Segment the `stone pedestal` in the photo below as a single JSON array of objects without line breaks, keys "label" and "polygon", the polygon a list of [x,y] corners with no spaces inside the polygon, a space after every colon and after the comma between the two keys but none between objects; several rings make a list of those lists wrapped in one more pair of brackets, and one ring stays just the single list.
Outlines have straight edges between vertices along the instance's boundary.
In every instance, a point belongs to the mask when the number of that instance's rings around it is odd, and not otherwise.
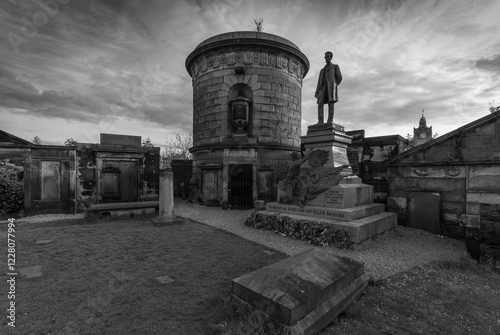
[{"label": "stone pedestal", "polygon": [[174,206],[173,183],[173,174],[171,168],[169,168],[160,170],[159,187],[159,217],[151,220],[155,226],[164,226],[166,225],[182,223],[182,220],[174,216]]},{"label": "stone pedestal", "polygon": [[307,160],[301,164],[299,176],[292,181],[281,181],[278,186],[278,203],[268,203],[266,211],[260,213],[264,215],[285,215],[293,219],[313,221],[326,223],[336,229],[346,231],[353,243],[359,243],[372,237],[377,234],[393,228],[397,225],[397,215],[393,213],[385,213],[383,205],[374,203],[374,197],[373,186],[361,183],[361,178],[352,175],[352,169],[348,167],[338,171],[334,171],[341,166],[349,165],[346,148],[351,142],[351,136],[346,135],[343,126],[334,124],[309,125],[307,135],[300,138],[306,149]]},{"label": "stone pedestal", "polygon": [[[301,142],[304,146],[306,150],[310,149],[313,156],[301,166],[304,168],[314,167],[312,168],[322,167],[327,168],[336,167],[349,164],[347,153],[347,147],[352,141],[352,137],[346,134],[343,126],[335,123],[325,123],[327,124],[312,125],[308,127],[307,135],[301,137]],[[327,152],[327,160],[321,159],[325,156],[319,154],[315,155],[314,151]],[[352,174],[352,170],[350,167],[343,170],[342,174]]]},{"label": "stone pedestal", "polygon": [[235,279],[231,282],[231,291],[233,295],[273,317],[290,329],[291,334],[316,334],[327,325],[351,303],[359,296],[367,285],[369,279],[364,273],[364,264],[348,258],[336,256],[333,250],[316,248],[293,256]]}]

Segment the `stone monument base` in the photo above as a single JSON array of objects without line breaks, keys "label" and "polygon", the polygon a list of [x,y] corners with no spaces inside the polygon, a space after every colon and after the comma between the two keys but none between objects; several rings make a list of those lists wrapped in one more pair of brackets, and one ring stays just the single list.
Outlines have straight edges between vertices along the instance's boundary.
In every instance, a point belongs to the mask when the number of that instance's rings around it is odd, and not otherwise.
[{"label": "stone monument base", "polygon": [[333,250],[316,248],[293,256],[250,273],[233,280],[231,284],[231,292],[236,297],[277,319],[295,335],[316,334],[329,324],[359,296],[368,284],[369,277],[364,274],[364,264],[348,258],[336,256]]},{"label": "stone monument base", "polygon": [[[263,215],[284,215],[296,220],[304,220],[316,222],[325,222],[330,226],[337,230],[342,230],[348,233],[350,241],[356,244],[369,239],[376,235],[395,228],[397,224],[397,213],[385,212],[385,205],[373,202],[373,186],[360,183],[352,183],[348,182],[339,184],[331,187],[314,198],[310,200],[305,199],[305,206],[300,206],[293,204],[281,203],[275,202],[266,204],[266,210],[259,212]],[[286,193],[278,188],[278,199],[283,199]],[[297,203],[296,199],[298,195],[294,195],[293,202]],[[287,195],[289,199],[291,195]]]},{"label": "stone monument base", "polygon": [[[395,228],[397,223],[397,213],[381,212],[364,217],[355,219],[351,221],[343,220],[352,216],[355,217],[362,212],[369,213],[374,211],[378,211],[378,207],[373,207],[359,206],[359,208],[350,208],[355,212],[339,212],[343,216],[342,220],[324,218],[324,216],[332,214],[332,216],[339,215],[334,212],[330,212],[325,208],[315,207],[309,206],[301,207],[294,205],[283,205],[287,207],[288,212],[279,210],[275,211],[271,209],[258,212],[262,215],[283,215],[296,220],[304,220],[316,222],[323,222],[337,230],[342,230],[348,233],[350,242],[357,244],[370,239],[376,235]],[[277,208],[278,203],[267,203],[267,208]],[[317,216],[313,214],[303,215],[302,211],[309,213],[326,213],[324,215]],[[302,214],[290,214],[294,211]],[[383,208],[384,206],[380,204]]]}]

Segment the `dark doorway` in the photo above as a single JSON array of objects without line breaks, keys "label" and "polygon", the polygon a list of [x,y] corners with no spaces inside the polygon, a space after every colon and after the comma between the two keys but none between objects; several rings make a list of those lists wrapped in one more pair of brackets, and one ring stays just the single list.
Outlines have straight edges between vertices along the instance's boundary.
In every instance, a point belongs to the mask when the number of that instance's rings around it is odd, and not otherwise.
[{"label": "dark doorway", "polygon": [[229,165],[229,172],[228,195],[229,205],[230,205],[236,208],[249,208],[253,207],[252,200],[253,200],[253,196],[252,192],[253,188],[253,166],[250,164],[243,165]]},{"label": "dark doorway", "polygon": [[408,194],[409,198],[408,213],[409,220],[408,225],[410,227],[424,230],[436,234],[440,234],[441,216],[441,196],[439,193],[425,192],[409,192]]},{"label": "dark doorway", "polygon": [[138,201],[138,161],[125,161],[103,160],[102,177],[102,188],[101,190],[102,202],[134,202]]}]

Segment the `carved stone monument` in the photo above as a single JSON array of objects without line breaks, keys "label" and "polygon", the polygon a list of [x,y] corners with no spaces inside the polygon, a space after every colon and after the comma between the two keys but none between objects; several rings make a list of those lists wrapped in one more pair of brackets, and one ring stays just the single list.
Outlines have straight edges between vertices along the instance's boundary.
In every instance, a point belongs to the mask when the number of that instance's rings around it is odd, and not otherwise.
[{"label": "carved stone monument", "polygon": [[349,235],[352,242],[359,243],[396,226],[397,214],[384,212],[384,205],[373,202],[373,186],[362,183],[360,178],[353,175],[347,159],[347,147],[351,142],[351,137],[346,134],[343,126],[333,123],[309,126],[307,135],[302,137],[302,143],[306,149],[305,154],[301,159],[295,158],[289,166],[289,172],[286,179],[280,182],[278,189],[278,202],[270,203],[266,205],[267,210],[260,213],[272,215],[278,214],[288,216],[295,219],[322,222],[326,222],[337,229],[346,231]]}]

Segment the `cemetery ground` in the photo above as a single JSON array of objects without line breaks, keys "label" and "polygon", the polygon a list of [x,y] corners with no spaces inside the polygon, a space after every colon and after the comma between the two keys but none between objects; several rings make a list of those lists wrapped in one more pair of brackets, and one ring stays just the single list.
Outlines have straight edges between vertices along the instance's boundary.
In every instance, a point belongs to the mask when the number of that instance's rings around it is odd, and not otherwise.
[{"label": "cemetery ground", "polygon": [[[154,227],[147,217],[96,220],[89,222],[80,218],[36,223],[25,222],[20,218],[16,227],[16,329],[7,326],[7,317],[2,322],[2,333],[25,334],[280,334],[280,328],[261,314],[230,298],[229,290],[232,279],[287,257],[283,250],[290,254],[313,248],[304,241],[295,241],[271,232],[256,230],[243,226],[243,219],[251,211],[223,211],[217,208],[190,207],[181,203],[178,213],[188,218],[183,224],[164,227]],[[461,242],[402,227],[350,250],[339,250],[340,255],[366,260],[365,271],[373,278],[364,293],[320,334],[500,334],[500,272],[489,264],[479,264],[469,259],[459,246]],[[427,259],[428,255],[441,253],[439,242],[450,245],[454,257],[434,260]],[[260,244],[227,231],[236,227],[242,231],[241,235],[257,233]],[[232,228],[224,230],[211,226],[227,217]],[[6,306],[8,287],[6,281],[2,281],[2,306]],[[1,233],[6,232],[6,220],[0,224]],[[2,236],[2,249],[6,250],[6,237]],[[414,248],[417,254],[405,254]],[[414,261],[419,258],[418,249],[424,261]]]}]

